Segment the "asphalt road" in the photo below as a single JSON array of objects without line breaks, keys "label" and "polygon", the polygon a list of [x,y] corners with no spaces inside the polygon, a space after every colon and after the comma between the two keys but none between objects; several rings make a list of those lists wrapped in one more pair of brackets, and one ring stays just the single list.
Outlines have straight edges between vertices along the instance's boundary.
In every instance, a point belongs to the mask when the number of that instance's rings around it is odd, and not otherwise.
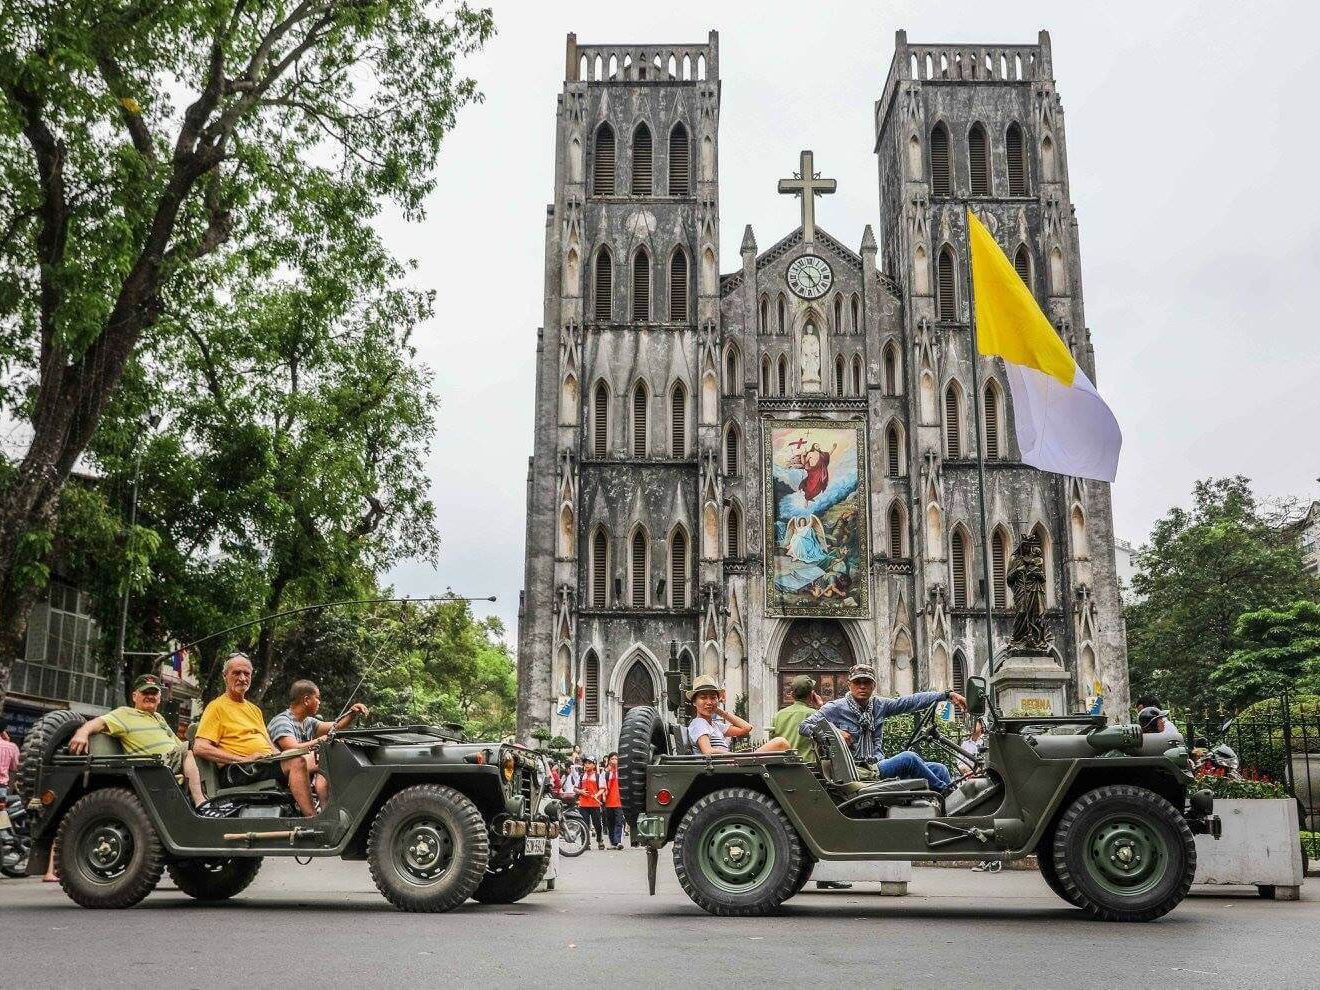
[{"label": "asphalt road", "polygon": [[642,852],[592,851],[577,860],[564,860],[556,890],[508,907],[470,906],[445,916],[396,913],[375,891],[364,863],[317,860],[304,868],[287,859],[268,860],[253,887],[225,906],[197,905],[163,881],[160,889],[132,911],[94,912],[74,907],[56,885],[0,879],[0,987],[52,987],[398,987],[689,987],[717,990],[802,987],[1131,987],[1135,988],[1314,987],[1320,984],[1320,880],[1295,903],[1261,901],[1252,890],[1195,894],[1164,919],[1144,926],[1092,923],[1053,896],[1036,873],[973,874],[964,870],[917,868],[908,897],[881,897],[869,884],[847,892],[804,892],[774,918],[712,919],[690,903],[677,885],[667,856],[662,856],[658,896],[647,897]]}]

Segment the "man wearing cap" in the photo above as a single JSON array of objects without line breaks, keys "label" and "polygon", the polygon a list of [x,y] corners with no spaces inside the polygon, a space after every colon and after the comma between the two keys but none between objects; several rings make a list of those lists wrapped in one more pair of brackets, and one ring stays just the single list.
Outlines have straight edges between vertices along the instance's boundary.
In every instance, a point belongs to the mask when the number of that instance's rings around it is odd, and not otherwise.
[{"label": "man wearing cap", "polygon": [[858,664],[849,671],[849,695],[831,701],[803,720],[799,727],[800,734],[810,737],[823,719],[840,728],[850,747],[861,777],[868,779],[900,777],[923,777],[934,790],[942,792],[951,787],[952,775],[944,764],[926,762],[916,753],[905,751],[889,758],[883,758],[882,741],[883,721],[887,716],[914,712],[944,700],[951,700],[962,710],[966,709],[965,698],[952,691],[922,692],[895,698],[874,698],[875,672],[869,664]]},{"label": "man wearing cap", "polygon": [[194,806],[205,802],[197,765],[185,742],[179,739],[159,712],[161,693],[160,683],[156,675],[144,674],[135,679],[131,696],[134,705],[120,707],[84,723],[70,740],[69,749],[74,755],[88,751],[90,736],[104,732],[119,742],[127,756],[157,756],[176,774],[182,773]]},{"label": "man wearing cap", "polygon": [[772,738],[782,738],[788,741],[789,747],[796,750],[804,761],[815,762],[815,751],[811,738],[800,734],[799,727],[803,721],[821,707],[823,701],[816,692],[816,682],[808,675],[803,674],[796,676],[790,684],[794,703],[781,709],[775,714],[772,725]]},{"label": "man wearing cap", "polygon": [[[726,754],[730,751],[730,739],[747,736],[752,730],[750,723],[721,707],[722,690],[717,680],[711,675],[702,675],[696,678],[687,696],[697,713],[688,725],[687,734],[693,749],[703,755]],[[783,752],[789,748],[788,739],[775,738],[758,748],[757,753]]]},{"label": "man wearing cap", "polygon": [[1170,726],[1168,718],[1169,712],[1160,708],[1156,705],[1150,705],[1143,708],[1138,715],[1138,723],[1142,734],[1152,734],[1156,735],[1165,733]]}]

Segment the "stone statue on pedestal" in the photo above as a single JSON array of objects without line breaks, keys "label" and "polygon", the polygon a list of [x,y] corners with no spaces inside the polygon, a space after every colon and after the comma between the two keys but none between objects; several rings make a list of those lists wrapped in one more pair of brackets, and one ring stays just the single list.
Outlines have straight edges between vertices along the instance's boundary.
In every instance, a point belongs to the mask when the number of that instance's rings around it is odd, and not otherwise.
[{"label": "stone statue on pedestal", "polygon": [[1014,619],[1009,651],[1015,653],[1039,653],[1048,651],[1051,640],[1044,623],[1046,578],[1043,551],[1039,539],[1032,533],[1024,535],[1009,562],[1006,574],[1006,581],[1014,596]]}]

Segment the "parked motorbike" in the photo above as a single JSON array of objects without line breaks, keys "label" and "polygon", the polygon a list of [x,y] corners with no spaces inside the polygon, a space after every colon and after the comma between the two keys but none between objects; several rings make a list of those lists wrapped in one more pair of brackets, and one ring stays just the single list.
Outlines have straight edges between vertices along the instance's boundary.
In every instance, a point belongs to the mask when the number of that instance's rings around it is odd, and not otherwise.
[{"label": "parked motorbike", "polygon": [[6,798],[4,809],[0,809],[0,874],[12,878],[25,878],[31,844],[27,813],[20,795],[11,795]]},{"label": "parked motorbike", "polygon": [[1232,724],[1233,718],[1221,723],[1218,731],[1221,741],[1212,746],[1201,739],[1194,741],[1200,745],[1193,746],[1192,755],[1195,765],[1195,772],[1199,774],[1212,773],[1234,780],[1243,780],[1240,771],[1240,760],[1236,752],[1223,740]]}]

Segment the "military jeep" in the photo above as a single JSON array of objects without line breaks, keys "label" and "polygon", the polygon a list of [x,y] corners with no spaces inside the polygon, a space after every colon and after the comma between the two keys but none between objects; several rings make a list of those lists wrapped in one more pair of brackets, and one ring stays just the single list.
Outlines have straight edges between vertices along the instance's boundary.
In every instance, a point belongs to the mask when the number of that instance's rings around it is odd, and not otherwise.
[{"label": "military jeep", "polygon": [[545,768],[538,754],[517,745],[467,740],[458,727],[414,725],[332,731],[320,751],[320,765],[330,784],[329,804],[311,818],[301,817],[287,789],[270,780],[228,786],[215,765],[198,757],[207,804],[195,810],[173,772],[155,757],[128,756],[109,735],[94,734],[87,755],[70,755],[66,745],[84,719],[68,710],[44,715],[26,739],[19,787],[33,819],[29,876],[42,874],[56,842],[61,885],[71,899],[84,907],[123,908],[140,902],[167,872],[182,892],[207,902],[237,895],[253,881],[265,856],[334,856],[367,861],[376,887],[397,909],[421,912],[449,911],[471,898],[487,903],[516,903],[534,890],[549,866],[549,840],[558,834],[559,803],[545,798]]},{"label": "military jeep", "polygon": [[[804,762],[797,753],[701,755],[688,748],[676,711],[634,707],[625,717],[618,745],[624,806],[635,838],[647,847],[650,890],[654,893],[659,849],[672,842],[674,869],[682,888],[697,905],[716,916],[749,916],[769,913],[804,888],[818,860],[1013,861],[1035,854],[1044,880],[1058,896],[1098,919],[1147,922],[1172,910],[1186,895],[1196,871],[1195,833],[1220,834],[1210,791],[1191,792],[1193,777],[1187,749],[1178,733],[1143,736],[1135,725],[1108,725],[1105,716],[1005,717],[995,708],[982,678],[970,678],[967,690],[968,711],[986,721],[988,748],[977,760],[940,733],[934,705],[917,714],[906,748],[948,753],[946,762],[965,773],[946,794],[933,791],[923,779],[862,780],[840,730],[822,720],[813,740],[816,762]],[[681,678],[671,662],[667,695],[683,698]]]}]

